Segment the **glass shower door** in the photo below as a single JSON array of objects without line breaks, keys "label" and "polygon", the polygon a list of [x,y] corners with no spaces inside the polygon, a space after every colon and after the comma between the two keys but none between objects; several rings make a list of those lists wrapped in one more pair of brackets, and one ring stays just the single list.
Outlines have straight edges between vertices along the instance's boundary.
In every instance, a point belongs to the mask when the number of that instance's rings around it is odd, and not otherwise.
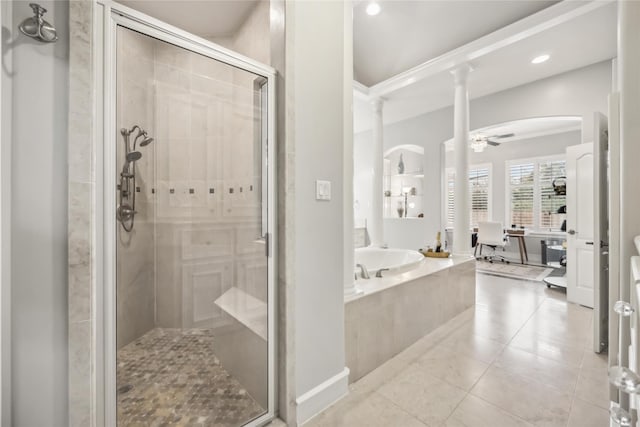
[{"label": "glass shower door", "polygon": [[270,398],[269,375],[269,270],[266,240],[268,234],[267,207],[267,78],[121,26],[116,29],[116,119],[118,131],[115,198],[117,203],[116,272],[117,409],[118,425],[161,425],[175,423],[182,425],[241,426],[268,412]]}]

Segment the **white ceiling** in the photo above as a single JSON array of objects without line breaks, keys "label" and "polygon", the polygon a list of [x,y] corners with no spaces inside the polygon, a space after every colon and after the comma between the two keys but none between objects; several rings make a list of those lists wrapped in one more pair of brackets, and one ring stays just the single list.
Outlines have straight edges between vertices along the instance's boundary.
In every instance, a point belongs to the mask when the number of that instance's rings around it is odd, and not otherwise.
[{"label": "white ceiling", "polygon": [[375,16],[368,16],[365,11],[368,1],[358,2],[354,7],[354,73],[355,79],[366,86],[370,86],[461,46],[556,3],[556,1],[538,0],[510,0],[432,1],[380,0],[381,12]]},{"label": "white ceiling", "polygon": [[258,0],[136,0],[119,0],[120,3],[160,20],[204,38],[227,37],[233,35],[245,21],[256,4]]},{"label": "white ceiling", "polygon": [[[614,2],[581,16],[476,59],[472,64],[474,69],[469,78],[469,94],[472,99],[511,88],[616,57],[616,4]],[[398,90],[386,96],[384,107],[384,115],[385,123],[392,123],[452,105],[453,99],[453,81],[449,72],[443,72],[434,76]],[[354,100],[354,131],[359,132],[371,128],[371,106],[360,100]],[[551,54],[551,59],[543,64],[533,65],[529,60],[542,53]]]}]

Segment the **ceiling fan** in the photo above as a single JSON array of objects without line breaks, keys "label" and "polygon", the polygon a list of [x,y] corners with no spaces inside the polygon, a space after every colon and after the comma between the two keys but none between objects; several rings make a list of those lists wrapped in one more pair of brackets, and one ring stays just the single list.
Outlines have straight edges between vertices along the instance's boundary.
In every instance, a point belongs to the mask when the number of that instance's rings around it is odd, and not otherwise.
[{"label": "ceiling fan", "polygon": [[496,146],[500,146],[501,142],[496,141],[497,139],[510,138],[516,135],[513,133],[507,133],[509,134],[492,135],[488,136],[477,134],[471,138],[471,148],[476,152],[482,152],[487,145]]}]

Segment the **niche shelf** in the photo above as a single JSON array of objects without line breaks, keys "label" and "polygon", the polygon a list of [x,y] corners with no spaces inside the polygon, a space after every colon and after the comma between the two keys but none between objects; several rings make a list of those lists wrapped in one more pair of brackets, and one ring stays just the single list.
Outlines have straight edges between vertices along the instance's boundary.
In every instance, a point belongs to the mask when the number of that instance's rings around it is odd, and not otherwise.
[{"label": "niche shelf", "polygon": [[[400,145],[390,149],[384,154],[383,167],[383,218],[388,219],[411,219],[419,218],[419,215],[424,213],[424,206],[422,198],[424,183],[424,149],[416,145]],[[399,167],[401,155],[404,171]],[[405,211],[405,192],[406,194],[406,214]]]}]

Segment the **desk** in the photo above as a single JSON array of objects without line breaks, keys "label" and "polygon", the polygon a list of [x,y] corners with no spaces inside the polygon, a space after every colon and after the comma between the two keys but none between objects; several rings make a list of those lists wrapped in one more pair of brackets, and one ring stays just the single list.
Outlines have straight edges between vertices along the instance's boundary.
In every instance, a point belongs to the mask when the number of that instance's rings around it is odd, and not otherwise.
[{"label": "desk", "polygon": [[525,233],[517,233],[507,230],[506,233],[510,238],[515,238],[518,240],[519,252],[520,252],[521,264],[525,264],[526,260],[528,263],[528,256],[525,239]]}]

